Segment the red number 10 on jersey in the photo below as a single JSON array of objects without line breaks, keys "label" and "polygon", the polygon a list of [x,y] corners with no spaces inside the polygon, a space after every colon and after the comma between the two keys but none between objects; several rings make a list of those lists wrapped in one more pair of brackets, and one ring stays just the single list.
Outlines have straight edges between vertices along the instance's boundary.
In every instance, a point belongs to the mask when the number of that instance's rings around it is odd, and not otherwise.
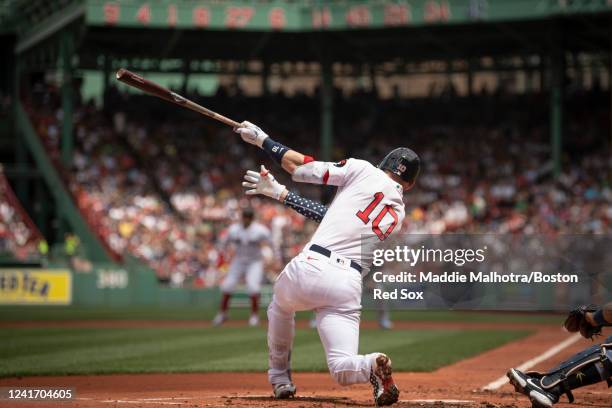
[{"label": "red number 10 on jersey", "polygon": [[[387,238],[395,228],[398,222],[398,218],[397,214],[391,205],[386,204],[376,216],[372,222],[372,230],[378,237],[381,241]],[[385,195],[381,192],[376,192],[373,199],[364,210],[361,210],[356,213],[357,217],[365,224],[369,223],[371,214],[376,207],[382,200]],[[389,213],[393,219],[393,221],[384,233],[380,229],[379,225],[382,220]]]}]

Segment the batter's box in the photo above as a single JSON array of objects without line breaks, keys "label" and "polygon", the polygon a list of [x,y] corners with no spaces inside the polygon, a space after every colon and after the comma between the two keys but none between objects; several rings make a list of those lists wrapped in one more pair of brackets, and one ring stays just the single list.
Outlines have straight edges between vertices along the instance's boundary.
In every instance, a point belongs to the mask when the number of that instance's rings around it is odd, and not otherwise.
[{"label": "batter's box", "polygon": [[353,400],[347,397],[321,396],[312,397],[302,396],[297,396],[291,399],[279,400],[274,399],[271,395],[245,395],[239,396],[225,396],[221,398],[233,399],[257,401],[277,402],[283,406],[290,403],[301,403],[308,402],[321,404],[322,403],[327,403],[351,406],[366,406],[371,407],[372,405],[371,401],[365,402],[361,402]]},{"label": "batter's box", "polygon": [[[362,406],[373,407],[372,401],[356,401],[347,397],[322,396],[316,397],[296,397],[291,399],[277,400],[268,395],[238,395],[236,396],[226,396],[220,397],[231,400],[266,401],[266,406],[279,407],[287,406],[292,403],[314,403],[317,408],[321,404],[327,404],[353,406]],[[503,406],[486,403],[482,404],[478,402],[470,400],[457,400],[451,399],[447,400],[441,399],[415,399],[413,400],[400,400],[395,406],[399,408],[421,408],[425,407],[440,408],[479,408],[483,407],[498,408]]]}]

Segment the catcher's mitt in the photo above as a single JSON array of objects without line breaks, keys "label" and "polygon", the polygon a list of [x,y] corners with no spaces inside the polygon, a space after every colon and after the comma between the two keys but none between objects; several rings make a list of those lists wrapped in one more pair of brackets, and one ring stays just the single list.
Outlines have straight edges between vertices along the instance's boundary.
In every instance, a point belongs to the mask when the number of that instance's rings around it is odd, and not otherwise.
[{"label": "catcher's mitt", "polygon": [[564,326],[568,332],[579,332],[584,337],[588,339],[592,339],[596,336],[601,335],[602,326],[592,326],[586,318],[586,313],[592,313],[598,310],[596,306],[592,305],[582,305],[570,312],[564,323]]}]

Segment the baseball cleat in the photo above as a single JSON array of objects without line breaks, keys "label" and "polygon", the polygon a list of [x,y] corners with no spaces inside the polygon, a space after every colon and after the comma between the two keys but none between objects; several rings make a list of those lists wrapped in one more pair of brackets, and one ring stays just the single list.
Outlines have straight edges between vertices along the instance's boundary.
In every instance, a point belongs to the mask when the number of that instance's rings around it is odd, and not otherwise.
[{"label": "baseball cleat", "polygon": [[212,322],[212,325],[216,327],[221,325],[227,320],[227,316],[226,313],[220,312],[215,316],[215,317]]},{"label": "baseball cleat", "polygon": [[259,316],[256,314],[252,314],[249,319],[248,322],[249,326],[251,327],[255,327],[259,326]]},{"label": "baseball cleat", "polygon": [[279,384],[273,385],[273,391],[275,399],[285,399],[294,398],[296,391],[296,387],[292,382],[287,384]]},{"label": "baseball cleat", "polygon": [[529,397],[532,403],[532,408],[551,408],[559,400],[558,396],[543,389],[540,384],[540,379],[532,377],[512,367],[506,374],[516,391]]},{"label": "baseball cleat", "polygon": [[389,357],[382,353],[377,356],[375,362],[371,370],[370,381],[373,387],[373,395],[376,406],[386,406],[391,405],[398,401],[400,392],[396,386],[392,377],[392,370],[391,361]]}]

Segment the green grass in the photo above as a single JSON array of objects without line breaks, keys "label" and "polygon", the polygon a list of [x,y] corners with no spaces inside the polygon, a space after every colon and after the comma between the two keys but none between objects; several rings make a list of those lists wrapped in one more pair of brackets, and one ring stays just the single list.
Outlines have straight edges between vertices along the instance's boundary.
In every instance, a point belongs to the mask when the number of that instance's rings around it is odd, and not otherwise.
[{"label": "green grass", "polygon": [[[267,362],[265,330],[248,328],[139,328],[131,329],[39,328],[13,328],[0,330],[0,376],[92,374],[113,373],[237,371],[265,371]],[[360,344],[360,352],[384,351],[392,356],[395,370],[406,371],[430,371],[528,335],[529,331],[398,330],[394,331],[362,330]],[[294,369],[300,371],[327,371],[324,355],[316,330],[297,330],[292,360]]]},{"label": "green grass", "polygon": [[[63,321],[76,320],[131,320],[135,319],[158,320],[211,320],[216,310],[196,307],[161,307],[157,306],[145,307],[87,307],[65,306],[0,306],[0,321],[38,321],[59,320]],[[399,321],[443,321],[466,322],[502,322],[515,323],[528,322],[560,325],[563,318],[557,315],[545,314],[475,312],[453,311],[403,311],[392,311],[393,319]],[[244,309],[236,309],[231,311],[232,319],[248,319],[248,311]],[[371,311],[364,311],[362,320],[376,320],[376,312]],[[310,317],[310,313],[300,313],[297,318],[307,319]]]}]

